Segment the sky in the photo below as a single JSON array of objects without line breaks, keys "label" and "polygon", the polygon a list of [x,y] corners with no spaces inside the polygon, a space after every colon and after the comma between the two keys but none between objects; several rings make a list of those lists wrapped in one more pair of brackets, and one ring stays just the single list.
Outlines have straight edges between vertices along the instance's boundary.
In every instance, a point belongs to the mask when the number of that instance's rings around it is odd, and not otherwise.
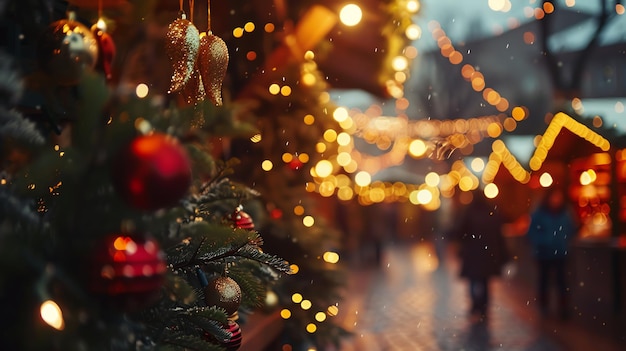
[{"label": "sky", "polygon": [[[421,0],[421,9],[415,21],[425,30],[429,22],[433,20],[439,22],[453,42],[463,41],[468,37],[467,28],[474,24],[472,34],[481,37],[489,37],[509,28],[517,23],[522,24],[533,20],[532,10],[541,6],[541,0]],[[562,8],[593,14],[599,13],[601,0],[557,0],[558,5]],[[606,29],[603,40],[603,44],[611,43],[626,39],[626,15],[614,19]],[[573,33],[566,33],[554,39],[561,44],[567,43],[566,48],[577,48],[584,43],[579,36],[581,32],[592,32],[595,27],[594,21],[589,21],[580,26],[573,28],[579,35],[570,35]],[[424,50],[432,49],[436,47],[433,40],[429,40],[428,36],[424,36],[415,44]],[[511,5],[509,11],[496,11],[490,8],[490,4],[509,1]],[[480,19],[481,28],[476,28],[476,19]]]}]

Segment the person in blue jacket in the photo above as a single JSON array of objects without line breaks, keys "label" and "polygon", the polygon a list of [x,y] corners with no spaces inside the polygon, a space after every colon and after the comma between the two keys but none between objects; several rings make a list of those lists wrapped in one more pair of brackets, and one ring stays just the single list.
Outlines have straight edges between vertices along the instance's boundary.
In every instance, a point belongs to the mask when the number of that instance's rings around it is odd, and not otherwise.
[{"label": "person in blue jacket", "polygon": [[531,247],[533,255],[537,262],[538,272],[538,280],[537,284],[539,309],[543,316],[547,316],[549,311],[549,293],[551,285],[555,283],[558,290],[558,306],[562,318],[566,318],[568,314],[568,299],[566,275],[566,261],[570,241],[575,237],[577,230],[577,224],[567,205],[565,192],[558,188],[551,188],[546,193],[540,205],[531,215],[531,220],[527,234]]}]

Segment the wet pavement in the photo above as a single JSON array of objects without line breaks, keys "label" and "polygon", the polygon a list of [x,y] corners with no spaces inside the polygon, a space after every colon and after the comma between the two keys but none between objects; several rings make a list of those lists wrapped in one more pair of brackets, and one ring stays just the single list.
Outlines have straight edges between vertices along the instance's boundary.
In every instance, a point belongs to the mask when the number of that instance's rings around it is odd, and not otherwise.
[{"label": "wet pavement", "polygon": [[380,268],[362,268],[352,270],[349,292],[341,308],[343,325],[355,335],[342,344],[341,351],[421,351],[459,350],[463,351],[484,350],[540,351],[581,350],[603,350],[608,351],[621,349],[610,340],[605,340],[570,322],[557,320],[544,320],[539,317],[527,287],[523,287],[513,279],[495,279],[491,285],[491,300],[487,322],[482,323],[472,320],[467,314],[469,303],[466,281],[458,279],[458,266],[453,255],[448,249],[444,259],[439,260],[432,245],[426,243],[397,245],[385,248]]}]

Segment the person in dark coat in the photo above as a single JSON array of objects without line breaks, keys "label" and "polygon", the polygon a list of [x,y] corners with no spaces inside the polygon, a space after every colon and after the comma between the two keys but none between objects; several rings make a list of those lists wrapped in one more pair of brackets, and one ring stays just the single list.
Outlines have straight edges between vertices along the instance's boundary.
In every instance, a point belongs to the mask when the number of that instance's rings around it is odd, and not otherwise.
[{"label": "person in dark coat", "polygon": [[475,192],[473,202],[467,207],[465,212],[462,216],[456,231],[457,239],[459,243],[459,254],[461,262],[460,276],[469,280],[469,290],[471,302],[470,315],[475,321],[482,321],[486,320],[489,301],[489,284],[490,278],[500,275],[502,267],[509,258],[507,248],[501,233],[501,229],[504,221],[499,213],[496,205],[489,202],[481,192]]},{"label": "person in dark coat", "polygon": [[547,191],[541,204],[532,214],[527,236],[530,243],[533,255],[536,260],[538,269],[538,280],[537,284],[539,308],[543,316],[547,315],[549,308],[548,294],[551,283],[555,282],[558,289],[559,305],[561,316],[566,319],[568,314],[567,307],[568,303],[566,277],[566,260],[570,241],[575,237],[578,227],[573,215],[568,208],[564,190],[553,188]]}]

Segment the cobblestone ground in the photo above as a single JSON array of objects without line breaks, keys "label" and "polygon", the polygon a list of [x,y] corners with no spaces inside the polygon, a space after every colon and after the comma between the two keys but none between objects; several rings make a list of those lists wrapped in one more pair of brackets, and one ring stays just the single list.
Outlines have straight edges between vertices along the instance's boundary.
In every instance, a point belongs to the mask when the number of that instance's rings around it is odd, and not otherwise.
[{"label": "cobblestone ground", "polygon": [[344,323],[355,335],[343,344],[341,351],[422,351],[470,351],[477,350],[538,351],[550,351],[565,350],[528,317],[531,306],[522,306],[508,295],[510,288],[502,282],[494,282],[491,287],[491,303],[488,321],[484,323],[472,323],[467,314],[469,301],[466,282],[457,277],[458,268],[450,253],[447,259],[439,263],[431,244],[397,246],[388,249],[383,260],[383,267],[375,271],[355,273],[353,302],[343,306],[349,310]]}]

